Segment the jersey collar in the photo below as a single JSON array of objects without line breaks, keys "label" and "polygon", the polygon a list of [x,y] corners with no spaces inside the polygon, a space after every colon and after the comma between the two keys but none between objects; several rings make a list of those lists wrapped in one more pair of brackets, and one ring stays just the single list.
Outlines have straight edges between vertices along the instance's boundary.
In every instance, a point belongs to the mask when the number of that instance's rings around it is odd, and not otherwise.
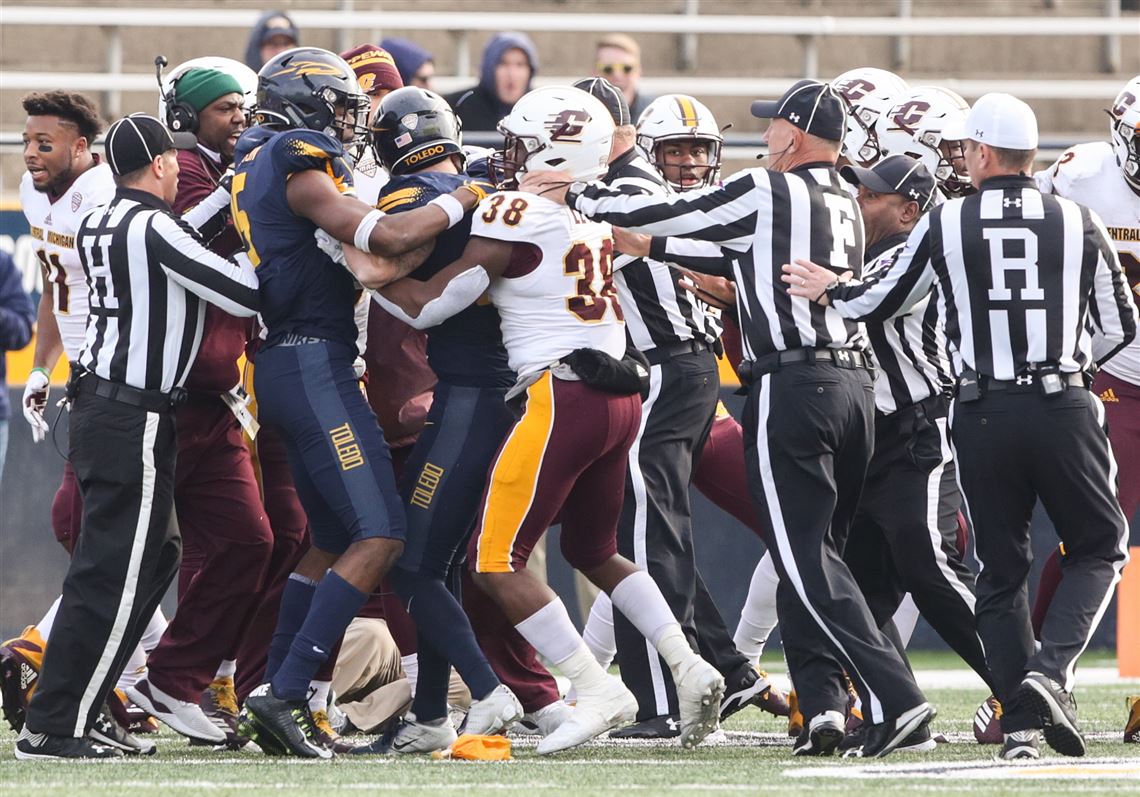
[{"label": "jersey collar", "polygon": [[161,198],[149,192],[131,188],[118,188],[116,192],[116,198],[122,198],[131,200],[147,206],[173,214],[173,212],[168,204]]},{"label": "jersey collar", "polygon": [[909,236],[908,232],[900,232],[885,237],[866,249],[864,257],[866,262],[870,262],[891,249],[906,241]]},{"label": "jersey collar", "polygon": [[1033,177],[1022,174],[1016,175],[999,175],[988,178],[979,186],[979,191],[994,189],[1015,188],[1032,188],[1036,189],[1037,185]]}]

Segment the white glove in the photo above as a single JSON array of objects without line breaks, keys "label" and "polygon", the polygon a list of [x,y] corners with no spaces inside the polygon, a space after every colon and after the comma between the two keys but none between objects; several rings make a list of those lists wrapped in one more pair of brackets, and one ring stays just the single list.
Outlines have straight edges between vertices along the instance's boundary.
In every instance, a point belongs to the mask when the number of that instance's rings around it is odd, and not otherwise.
[{"label": "white glove", "polygon": [[42,368],[36,368],[31,371],[27,379],[25,390],[23,396],[23,415],[31,427],[34,442],[38,443],[44,440],[49,428],[48,424],[43,414],[47,404],[50,387],[50,379],[46,370]]},{"label": "white glove", "polygon": [[319,248],[333,260],[340,265],[346,268],[348,267],[345,258],[341,242],[334,238],[322,229],[318,228],[315,233],[315,237]]},{"label": "white glove", "polygon": [[358,381],[363,379],[367,370],[367,365],[363,357],[359,356],[353,361],[353,367],[355,376]]}]

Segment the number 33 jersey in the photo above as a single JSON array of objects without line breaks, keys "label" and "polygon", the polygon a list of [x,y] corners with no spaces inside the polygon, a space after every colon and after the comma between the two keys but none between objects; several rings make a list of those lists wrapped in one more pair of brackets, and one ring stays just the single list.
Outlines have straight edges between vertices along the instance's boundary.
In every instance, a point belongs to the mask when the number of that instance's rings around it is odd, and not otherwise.
[{"label": "number 33 jersey", "polygon": [[[1140,197],[1130,189],[1116,160],[1111,145],[1105,141],[1077,145],[1067,150],[1053,166],[1036,174],[1035,178],[1042,192],[1050,192],[1090,208],[1101,218],[1116,250],[1135,300],[1140,304]],[[1140,385],[1140,336],[1103,365],[1104,370],[1133,384]]]},{"label": "number 33 jersey", "polygon": [[37,258],[40,262],[45,290],[53,288],[53,310],[68,361],[76,361],[84,342],[89,306],[88,286],[75,244],[75,236],[80,220],[89,210],[109,203],[117,190],[109,166],[100,163],[83,172],[62,194],[55,198],[34,188],[30,174],[24,173],[20,186],[20,204],[29,224]]},{"label": "number 33 jersey", "polygon": [[[491,284],[489,294],[500,314],[503,340],[511,369],[517,372],[520,382],[556,363],[560,358],[579,348],[596,348],[620,360],[626,349],[624,321],[613,283],[613,245],[610,224],[589,221],[572,210],[535,194],[507,191],[485,198],[475,210],[470,234],[530,246],[518,247],[508,270]],[[519,257],[529,248],[531,257]]]}]

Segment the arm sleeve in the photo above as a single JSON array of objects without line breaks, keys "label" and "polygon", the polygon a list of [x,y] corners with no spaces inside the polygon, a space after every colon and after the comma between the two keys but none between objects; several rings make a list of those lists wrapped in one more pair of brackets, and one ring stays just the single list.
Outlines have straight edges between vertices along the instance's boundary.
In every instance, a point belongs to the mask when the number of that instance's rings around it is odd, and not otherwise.
[{"label": "arm sleeve", "polygon": [[761,181],[756,175],[764,170],[748,170],[735,175],[722,185],[668,196],[631,195],[596,183],[589,183],[580,194],[570,194],[567,199],[575,209],[593,219],[657,236],[680,236],[715,242],[734,250],[745,251],[756,228],[761,193],[769,193],[766,180]]},{"label": "arm sleeve", "polygon": [[1096,267],[1093,278],[1089,317],[1092,333],[1092,354],[1098,365],[1107,360],[1137,336],[1137,310],[1117,254],[1100,218],[1091,210],[1087,210],[1086,235],[1091,238],[1096,249]]},{"label": "arm sleeve", "polygon": [[375,299],[388,313],[416,329],[422,330],[438,325],[475,302],[488,289],[490,282],[489,276],[483,266],[474,266],[455,276],[446,283],[441,294],[426,303],[417,316],[413,317],[408,314],[398,305],[388,300],[379,291],[373,294]]},{"label": "arm sleeve", "polygon": [[166,214],[154,213],[147,232],[148,249],[169,276],[185,288],[232,315],[246,317],[254,315],[259,310],[258,281],[252,266],[247,261],[240,264],[229,258],[222,257],[208,250],[194,235],[188,225]]},{"label": "arm sleeve", "polygon": [[209,242],[232,227],[230,216],[230,202],[231,198],[229,182],[227,181],[215,187],[200,201],[182,214],[182,219],[195,229],[203,240]]},{"label": "arm sleeve", "polygon": [[732,279],[734,274],[733,269],[733,260],[731,254],[716,243],[687,238],[661,237],[656,236],[651,239],[650,248],[650,259],[674,264],[693,271]]},{"label": "arm sleeve", "polygon": [[22,349],[31,340],[36,310],[29,296],[23,289],[19,272],[9,255],[0,255],[0,352]]},{"label": "arm sleeve", "polygon": [[931,291],[935,275],[930,260],[930,220],[933,213],[927,213],[918,223],[893,263],[861,282],[842,283],[828,292],[829,300],[841,316],[848,319],[866,321],[883,321],[904,313]]}]

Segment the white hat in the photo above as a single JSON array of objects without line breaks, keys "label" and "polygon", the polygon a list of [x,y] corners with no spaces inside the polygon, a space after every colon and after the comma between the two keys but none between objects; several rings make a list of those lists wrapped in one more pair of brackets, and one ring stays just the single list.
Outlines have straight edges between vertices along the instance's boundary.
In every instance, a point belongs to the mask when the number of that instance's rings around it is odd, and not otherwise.
[{"label": "white hat", "polygon": [[968,139],[991,146],[1016,150],[1032,150],[1038,147],[1038,129],[1036,117],[1030,106],[1018,98],[1006,93],[988,93],[979,98],[963,121],[949,126],[943,132],[943,139],[958,140]]}]

